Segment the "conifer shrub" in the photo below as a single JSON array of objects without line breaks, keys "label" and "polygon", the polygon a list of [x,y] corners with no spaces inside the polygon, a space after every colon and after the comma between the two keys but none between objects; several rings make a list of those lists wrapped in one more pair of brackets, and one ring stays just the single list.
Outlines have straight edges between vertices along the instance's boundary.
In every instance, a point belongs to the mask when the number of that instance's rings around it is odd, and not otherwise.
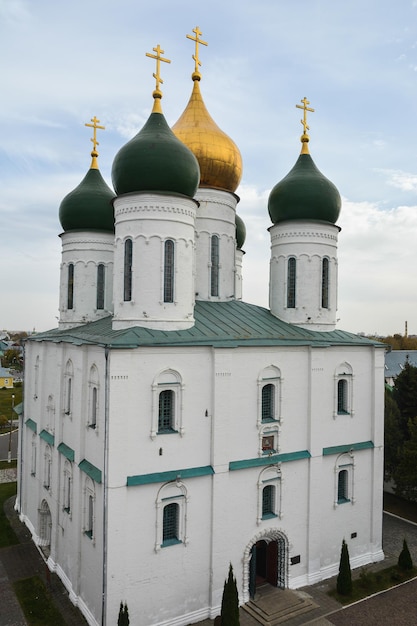
[{"label": "conifer shrub", "polygon": [[350,564],[348,548],[347,544],[343,538],[340,558],[339,571],[337,579],[337,593],[341,595],[346,596],[351,595],[352,591],[352,580]]},{"label": "conifer shrub", "polygon": [[239,611],[239,601],[236,580],[233,575],[233,569],[230,563],[228,578],[225,582],[222,599],[221,612],[221,626],[240,626]]},{"label": "conifer shrub", "polygon": [[413,569],[413,563],[408,547],[407,543],[404,537],[403,543],[403,547],[398,559],[398,566],[401,570],[408,571]]}]

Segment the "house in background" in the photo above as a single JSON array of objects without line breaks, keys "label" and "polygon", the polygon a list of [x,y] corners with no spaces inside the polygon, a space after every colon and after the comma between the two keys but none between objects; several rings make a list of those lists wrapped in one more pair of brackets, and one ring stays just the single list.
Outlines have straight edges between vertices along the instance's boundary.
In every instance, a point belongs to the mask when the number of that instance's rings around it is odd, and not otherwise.
[{"label": "house in background", "polygon": [[13,388],[14,384],[13,376],[8,368],[6,368],[0,367],[0,389],[7,388]]},{"label": "house in background", "polygon": [[258,584],[297,588],[337,574],[342,540],[348,540],[352,568],[382,559],[383,406],[384,345],[336,328],[338,218],[342,200],[335,186],[317,169],[309,153],[306,117],[308,100],[303,99],[304,123],[300,155],[291,172],[273,187],[264,215],[270,217],[271,254],[269,279],[270,309],[242,301],[242,268],[245,227],[236,210],[243,162],[237,146],[212,120],[201,97],[198,46],[200,30],[196,29],[192,96],[183,114],[171,131],[162,112],[158,68],[153,110],[143,129],[117,153],[113,165],[113,190],[106,185],[98,168],[95,136],[98,121],[93,117],[94,137],[91,167],[78,187],[63,199],[60,208],[62,250],[59,329],[31,336],[26,343],[26,377],[17,506],[22,521],[90,625],[116,624],[120,601],[128,603],[131,623],[149,626],[182,626],[218,615],[229,562],[233,564],[241,604],[254,597]]},{"label": "house in background", "polygon": [[391,387],[394,385],[395,379],[403,370],[407,360],[412,367],[417,367],[417,350],[391,350],[386,352],[385,357],[385,382]]}]

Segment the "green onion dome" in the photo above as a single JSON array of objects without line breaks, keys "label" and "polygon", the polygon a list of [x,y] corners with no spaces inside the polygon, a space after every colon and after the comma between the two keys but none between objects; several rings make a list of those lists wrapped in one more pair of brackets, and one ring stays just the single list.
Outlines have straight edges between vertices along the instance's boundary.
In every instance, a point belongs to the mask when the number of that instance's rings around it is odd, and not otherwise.
[{"label": "green onion dome", "polygon": [[97,163],[96,155],[92,153],[93,157],[91,167],[82,181],[74,190],[65,196],[60,205],[59,212],[59,217],[61,225],[64,231],[77,230],[93,230],[109,232],[114,232],[114,214],[112,202],[115,195],[104,180],[98,168]]},{"label": "green onion dome", "polygon": [[244,223],[242,219],[236,214],[235,218],[236,230],[236,241],[237,249],[241,250],[245,242],[246,238],[246,228]]},{"label": "green onion dome", "polygon": [[198,187],[200,178],[200,172],[198,162],[193,153],[176,137],[169,127],[160,107],[159,99],[155,99],[154,109],[145,125],[138,134],[119,150],[114,160],[112,170],[112,181],[117,194],[131,193],[145,191],[176,193],[194,197]]},{"label": "green onion dome", "polygon": [[300,156],[292,169],[271,191],[268,202],[268,209],[271,220],[274,224],[286,220],[315,220],[336,223],[341,209],[341,197],[335,185],[318,170],[308,151],[307,144],[308,139],[305,134],[302,139],[304,143]]}]

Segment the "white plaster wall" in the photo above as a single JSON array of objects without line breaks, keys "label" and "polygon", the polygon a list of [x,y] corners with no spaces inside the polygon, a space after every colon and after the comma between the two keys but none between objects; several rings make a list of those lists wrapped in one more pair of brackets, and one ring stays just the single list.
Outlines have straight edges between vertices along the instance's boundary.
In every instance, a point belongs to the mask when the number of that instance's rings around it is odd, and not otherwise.
[{"label": "white plaster wall", "polygon": [[[337,304],[337,243],[339,227],[329,223],[304,221],[285,221],[269,228],[271,236],[270,285],[269,305],[272,313],[279,318],[287,322],[320,331],[333,330],[336,324]],[[287,266],[289,257],[294,257],[297,263],[296,268],[296,307],[292,308],[287,308]],[[321,308],[322,260],[325,256],[329,259],[329,308]]]},{"label": "white plaster wall", "polygon": [[[139,325],[166,330],[173,330],[192,327],[194,320],[194,259],[196,202],[184,196],[164,196],[153,194],[130,194],[114,199],[115,217],[114,317],[113,328],[118,329]],[[163,302],[164,252],[164,242],[169,238],[175,243],[174,282],[174,303]],[[127,238],[131,238],[133,243],[132,266],[132,300],[124,302],[124,246]]]},{"label": "white plaster wall", "polygon": [[[238,198],[235,194],[215,189],[199,188],[196,195],[199,205],[196,216],[196,283],[195,288],[197,300],[228,301],[235,297],[235,265],[236,237],[235,212]],[[211,296],[211,235],[217,235],[219,239],[219,296]]]},{"label": "white plaster wall", "polygon": [[[62,244],[62,259],[60,271],[60,290],[59,307],[60,313],[59,328],[69,328],[107,316],[113,309],[113,269],[114,235],[110,233],[101,233],[93,231],[72,231],[61,234]],[[104,309],[97,309],[97,266],[104,263],[105,270]],[[74,264],[74,293],[72,310],[67,308],[68,280],[68,267],[70,263]]]}]

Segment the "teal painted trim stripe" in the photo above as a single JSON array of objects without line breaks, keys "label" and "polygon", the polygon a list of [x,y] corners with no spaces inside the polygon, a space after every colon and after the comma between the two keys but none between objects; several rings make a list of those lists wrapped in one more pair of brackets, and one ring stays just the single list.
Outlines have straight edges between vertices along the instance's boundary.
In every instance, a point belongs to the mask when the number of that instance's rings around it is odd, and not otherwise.
[{"label": "teal painted trim stripe", "polygon": [[97,483],[102,483],[102,474],[101,470],[96,467],[84,458],[78,465],[81,470],[85,473]]},{"label": "teal painted trim stripe", "polygon": [[128,476],[127,479],[127,486],[146,485],[144,484],[161,483],[171,481],[178,479],[184,479],[205,476],[214,474],[214,469],[210,466],[201,466],[203,467],[189,468],[142,475]]},{"label": "teal painted trim stripe", "polygon": [[361,442],[323,448],[323,456],[338,454],[345,453],[351,451],[356,451],[368,449],[373,449],[375,444],[371,441],[364,441],[366,442]]},{"label": "teal painted trim stripe", "polygon": [[46,430],[42,430],[39,434],[40,438],[41,438],[47,442],[50,445],[54,446],[55,440],[53,435],[47,431]]},{"label": "teal painted trim stripe", "polygon": [[35,433],[37,433],[37,425],[35,421],[29,418],[28,418],[25,423],[25,425]]},{"label": "teal painted trim stripe", "polygon": [[74,450],[65,444],[65,443],[61,442],[58,446],[58,451],[69,460],[69,461],[74,462],[75,454]]},{"label": "teal painted trim stripe", "polygon": [[260,467],[282,462],[287,462],[310,458],[312,457],[308,450],[303,450],[290,453],[276,454],[269,456],[231,462],[229,464],[229,470],[233,471],[255,467]]}]

